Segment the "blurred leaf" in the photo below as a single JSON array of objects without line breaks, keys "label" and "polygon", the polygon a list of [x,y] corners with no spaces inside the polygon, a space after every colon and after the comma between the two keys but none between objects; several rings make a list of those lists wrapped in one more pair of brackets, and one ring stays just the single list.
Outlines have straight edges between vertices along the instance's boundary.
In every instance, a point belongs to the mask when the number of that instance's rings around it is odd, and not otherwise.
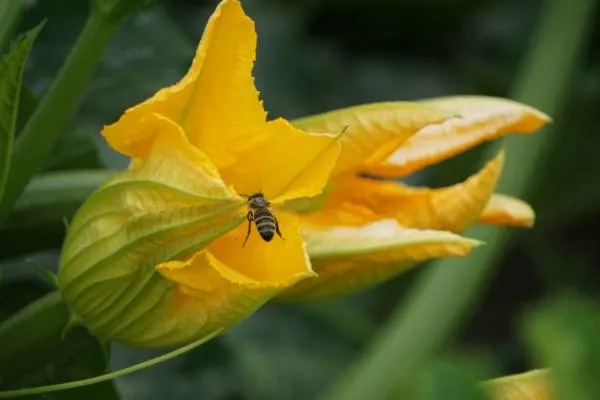
[{"label": "blurred leaf", "polygon": [[155,7],[138,14],[123,24],[110,42],[87,91],[87,95],[78,114],[79,128],[92,137],[98,146],[103,164],[109,168],[125,168],[128,164],[128,159],[109,148],[100,135],[101,126],[115,122],[126,109],[144,100],[160,88],[174,83],[183,76],[188,67],[194,52],[194,45],[184,37],[175,23],[165,16],[160,7]]},{"label": "blurred leaf", "polygon": [[[454,360],[434,360],[424,363],[420,370],[414,372],[415,377],[401,386],[396,398],[400,399],[423,400],[488,400],[487,394],[479,384],[473,373]],[[381,399],[385,398],[375,392],[373,398]],[[393,379],[392,375],[389,379]]]},{"label": "blurred leaf", "polygon": [[14,228],[37,228],[59,223],[62,228],[65,217],[68,221],[73,214],[85,199],[113,174],[109,171],[103,170],[81,170],[77,171],[61,171],[44,174],[35,177],[30,183],[16,205],[6,226]]},{"label": "blurred leaf", "polygon": [[27,122],[15,143],[11,165],[11,173],[8,178],[5,193],[0,202],[0,220],[4,221],[8,216],[16,201],[32,178],[42,167],[47,156],[60,134],[71,118],[78,105],[79,99],[95,67],[103,52],[105,46],[116,27],[93,12],[87,21],[76,42],[41,102]]},{"label": "blurred leaf", "polygon": [[76,170],[98,168],[102,168],[103,164],[98,146],[91,133],[83,130],[72,127],[59,136],[47,160],[45,167],[45,171],[60,170]]},{"label": "blurred leaf", "polygon": [[[0,281],[0,324],[7,319],[7,318],[26,306],[26,305],[48,293],[51,289],[44,283],[31,278],[19,279],[11,280],[8,275],[4,280]],[[10,272],[10,266],[9,264],[7,271]]]},{"label": "blurred leaf", "polygon": [[[16,124],[15,134],[18,135],[26,123],[29,118],[33,113],[39,102],[35,94],[26,86],[22,84],[20,96],[19,100],[18,113]],[[34,49],[33,53],[36,51]]]},{"label": "blurred leaf", "polygon": [[[387,393],[394,387],[380,371],[393,371],[400,377],[411,373],[417,364],[441,344],[443,339],[454,333],[475,302],[508,246],[511,238],[507,230],[487,229],[472,229],[467,233],[490,243],[466,260],[443,260],[426,272],[410,294],[405,306],[398,305],[386,327],[365,354],[332,389],[327,398],[331,400],[364,399],[376,390]],[[536,35],[519,79],[515,85],[514,96],[517,100],[537,107],[551,115],[556,114],[564,104],[568,88],[578,65],[593,23],[593,11],[598,2],[594,0],[567,3],[561,0],[547,0],[537,28]],[[528,139],[527,146],[514,137],[503,140],[507,155],[506,166],[498,190],[507,194],[525,198],[536,189],[537,178],[546,149],[544,136],[539,134]],[[400,354],[402,359],[395,358]]]},{"label": "blurred leaf", "polygon": [[68,390],[56,393],[51,393],[26,397],[29,399],[52,400],[117,400],[121,398],[117,390],[113,381],[107,381],[96,384],[73,389]]},{"label": "blurred leaf", "polygon": [[555,398],[551,394],[549,378],[549,374],[547,370],[535,370],[524,373],[495,379],[485,382],[485,386],[491,394],[491,400],[551,400]]},{"label": "blurred leaf", "polygon": [[[296,308],[268,305],[223,336],[219,337],[178,360],[144,371],[144,376],[134,375],[124,377],[119,380],[119,387],[125,397],[134,399],[161,400],[165,398],[215,400],[235,399],[254,400],[283,399],[288,400],[315,399],[329,381],[337,376],[343,365],[348,362],[356,347],[356,342],[351,338],[340,337],[336,331],[325,329],[308,315],[295,312]],[[112,354],[112,368],[116,369],[137,362],[146,356],[120,346],[114,346]],[[347,307],[351,310],[357,307]]]},{"label": "blurred leaf", "polygon": [[[0,343],[10,343],[10,346],[3,346],[3,350],[0,354],[0,389],[12,389],[58,383],[90,377],[103,373],[106,369],[107,360],[103,348],[97,339],[80,326],[70,329],[63,339],[62,334],[70,316],[69,312],[59,293],[55,292],[43,297],[3,322],[0,326]],[[65,399],[96,398],[109,400],[117,397],[111,382],[101,388],[102,397],[88,397],[92,390],[87,388],[74,389],[56,396],[45,395],[39,398]]]},{"label": "blurred leaf", "polygon": [[[100,157],[98,145],[94,139],[92,133],[87,131],[83,128],[78,128],[75,123],[70,123],[68,127],[58,138],[45,162],[45,170],[69,170],[78,169],[101,168],[104,166]],[[22,129],[28,119],[33,113],[38,105],[39,101],[34,93],[27,87],[23,85],[21,92],[17,122],[16,135]]]},{"label": "blurred leaf", "polygon": [[0,51],[2,50],[4,45],[8,42],[11,35],[12,35],[14,27],[21,11],[24,3],[23,1],[2,1],[0,4]]},{"label": "blurred leaf", "polygon": [[564,299],[543,307],[530,315],[525,325],[525,331],[527,343],[533,354],[537,363],[548,367],[552,372],[553,381],[556,395],[555,400],[588,400],[597,399],[600,392],[600,381],[598,377],[600,366],[600,315],[597,307],[580,300]]},{"label": "blurred leaf", "polygon": [[152,3],[154,0],[92,0],[92,7],[97,10],[114,23],[117,24],[123,20],[136,12]]},{"label": "blurred leaf", "polygon": [[12,150],[18,113],[19,100],[22,82],[21,84],[26,61],[34,41],[45,23],[41,23],[18,39],[0,65],[0,199],[2,197],[8,177],[11,160]]},{"label": "blurred leaf", "polygon": [[600,159],[597,155],[597,150],[600,146],[600,135],[596,133],[595,129],[597,117],[595,103],[585,104],[580,99],[574,98],[564,114],[565,121],[561,122],[557,134],[550,138],[553,142],[549,165],[540,176],[540,191],[536,193],[534,204],[542,223],[548,226],[558,227],[577,221],[584,221],[588,218],[600,214],[600,189],[598,185],[592,184],[600,167]]},{"label": "blurred leaf", "polygon": [[111,176],[112,172],[104,170],[80,170],[53,172],[36,176],[30,183],[23,194],[19,199],[5,224],[0,230],[0,240],[4,245],[2,255],[4,258],[18,256],[35,251],[60,247],[65,233],[65,221],[69,221],[85,199],[107,179]]}]

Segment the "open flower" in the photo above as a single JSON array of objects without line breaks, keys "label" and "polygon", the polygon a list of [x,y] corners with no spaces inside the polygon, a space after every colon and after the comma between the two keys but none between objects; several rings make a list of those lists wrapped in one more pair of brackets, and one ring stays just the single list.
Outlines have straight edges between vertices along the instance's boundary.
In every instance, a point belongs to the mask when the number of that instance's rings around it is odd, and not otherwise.
[{"label": "open flower", "polygon": [[[433,258],[464,256],[480,243],[457,235],[474,222],[527,227],[533,225],[534,213],[530,206],[520,200],[494,192],[502,171],[505,156],[501,152],[478,173],[459,184],[437,189],[411,187],[399,181],[407,175],[467,150],[484,141],[491,140],[510,132],[533,133],[549,121],[549,117],[535,109],[510,100],[479,96],[458,96],[411,103],[391,102],[358,106],[296,120],[296,126],[316,132],[331,132],[348,125],[348,132],[340,141],[342,151],[327,188],[319,198],[297,204],[298,209],[306,211],[302,216],[305,239],[317,278],[301,282],[279,297],[286,300],[316,299],[358,291],[389,279],[419,262]],[[418,111],[428,107],[445,110],[451,117],[442,121],[423,124]],[[355,157],[356,149],[370,149],[369,154]],[[376,180],[365,176],[381,178]]]},{"label": "open flower", "polygon": [[[61,256],[58,284],[75,317],[99,336],[138,347],[155,347],[173,345],[198,339],[216,329],[230,327],[282,292],[289,298],[321,297],[357,290],[387,279],[413,264],[432,257],[463,256],[479,243],[456,234],[477,219],[526,225],[533,218],[529,208],[513,198],[492,196],[502,165],[502,155],[460,186],[442,189],[416,189],[394,182],[377,182],[360,177],[363,172],[389,177],[400,177],[507,131],[535,131],[546,119],[541,113],[511,102],[507,116],[498,115],[500,100],[490,100],[491,114],[479,122],[459,100],[412,103],[388,103],[355,107],[290,123],[281,118],[268,122],[251,74],[256,50],[254,24],[244,13],[238,0],[223,0],[210,19],[188,73],[180,81],[130,109],[115,124],[105,127],[103,135],[113,149],[131,158],[130,168],[114,176],[85,202],[71,223]],[[249,213],[249,196],[260,192],[271,204],[281,235],[265,242],[256,230],[263,215]]]},{"label": "open flower", "polygon": [[117,123],[104,128],[103,135],[112,148],[132,159],[129,169],[116,175],[87,200],[72,221],[63,250],[58,278],[62,292],[75,316],[99,336],[139,347],[169,346],[198,339],[215,330],[235,324],[277,293],[314,274],[305,250],[298,218],[284,211],[275,212],[283,237],[266,242],[253,229],[246,245],[248,201],[245,196],[261,192],[275,207],[287,201],[319,195],[326,183],[339,153],[338,136],[306,133],[281,118],[268,122],[251,75],[255,55],[256,39],[253,22],[245,15],[237,0],[224,0],[210,19],[190,69],[180,82],[158,92],[148,100],[127,110]]}]

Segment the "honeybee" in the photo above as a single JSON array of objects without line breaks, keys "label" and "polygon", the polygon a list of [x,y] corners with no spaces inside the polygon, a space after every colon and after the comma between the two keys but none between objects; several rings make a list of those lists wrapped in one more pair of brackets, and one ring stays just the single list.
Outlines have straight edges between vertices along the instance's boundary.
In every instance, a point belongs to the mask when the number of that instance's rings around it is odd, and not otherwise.
[{"label": "honeybee", "polygon": [[242,247],[245,247],[251,233],[252,223],[254,223],[261,238],[266,242],[270,242],[276,233],[280,237],[285,240],[281,234],[278,221],[271,211],[270,208],[270,203],[261,192],[259,192],[247,196],[249,210],[247,214],[248,226],[247,234]]}]

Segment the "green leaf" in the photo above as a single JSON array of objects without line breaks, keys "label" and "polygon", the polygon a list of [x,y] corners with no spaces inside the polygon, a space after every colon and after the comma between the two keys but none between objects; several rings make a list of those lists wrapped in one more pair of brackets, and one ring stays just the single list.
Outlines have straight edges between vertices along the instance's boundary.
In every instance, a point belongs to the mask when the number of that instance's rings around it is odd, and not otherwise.
[{"label": "green leaf", "polygon": [[[39,101],[35,94],[25,85],[27,81],[26,75],[21,86],[21,91],[19,100],[17,121],[16,122],[15,133],[17,137],[38,105]],[[36,40],[36,47],[40,45],[41,40]],[[32,66],[28,64],[28,72]]]},{"label": "green leaf", "polygon": [[23,1],[2,1],[0,4],[0,48],[1,50],[13,33],[13,30],[18,19],[22,11],[23,6],[25,2]]},{"label": "green leaf", "polygon": [[99,148],[94,139],[94,135],[85,128],[74,128],[68,129],[59,136],[46,162],[45,171],[62,170],[73,170],[97,168],[102,168],[103,164],[100,158]]},{"label": "green leaf", "polygon": [[46,393],[27,397],[28,399],[53,400],[79,400],[83,399],[88,400],[117,400],[121,398],[114,384],[114,381],[107,381],[96,384],[72,389],[58,393]]},{"label": "green leaf", "polygon": [[[0,325],[0,343],[10,343],[10,346],[3,346],[3,350],[0,354],[0,389],[11,389],[60,383],[77,379],[83,379],[101,374],[106,371],[107,361],[101,343],[81,326],[73,328],[62,338],[62,331],[70,316],[66,305],[58,292],[53,292],[38,300],[20,312],[15,314]],[[74,389],[59,397],[45,397],[43,398],[69,399],[88,398],[109,399],[118,398],[110,381],[100,388],[104,397],[89,397],[90,390]]]},{"label": "green leaf", "polygon": [[580,300],[564,299],[541,308],[531,315],[525,326],[526,339],[537,364],[547,366],[552,372],[552,377],[556,400],[588,400],[597,399],[600,392],[600,381],[598,377],[600,365],[600,319],[597,306],[585,302]]},{"label": "green leaf", "polygon": [[86,198],[111,176],[113,172],[104,170],[81,170],[79,171],[67,171],[53,172],[37,176],[32,180],[23,194],[19,199],[4,226],[0,228],[0,241],[3,245],[3,257],[14,257],[41,250],[60,247],[66,231],[64,220],[69,221]]},{"label": "green leaf", "polygon": [[[13,271],[11,263],[9,261],[5,267],[4,278],[0,283],[0,323],[1,323],[20,310],[25,307],[30,303],[45,295],[50,291],[46,285],[33,277],[25,275],[15,279],[11,276]],[[18,265],[20,268],[22,265]]]},{"label": "green leaf", "polygon": [[[424,400],[488,400],[487,394],[481,386],[476,378],[474,373],[464,366],[454,360],[439,359],[426,362],[415,372],[413,377],[400,386],[395,398],[401,399]],[[375,396],[375,398],[384,398],[380,397]]]},{"label": "green leaf", "polygon": [[11,216],[7,222],[7,226],[15,228],[30,228],[35,229],[45,225],[58,224],[63,227],[63,218],[70,219],[84,200],[112,175],[110,171],[100,170],[82,170],[80,171],[68,171],[54,172],[38,176],[33,179],[18,202]]},{"label": "green leaf", "polygon": [[[114,379],[134,373],[164,362],[186,353],[206,343],[221,333],[224,329],[220,328],[198,340],[169,352],[132,366],[115,371],[102,374],[97,374],[90,378],[70,381],[62,383],[20,389],[0,391],[0,399],[12,398],[35,395],[42,395],[47,399],[48,393],[70,390],[89,389],[91,392],[95,386],[90,386],[109,382]],[[73,398],[80,400],[81,396],[75,396]],[[58,398],[62,399],[64,398],[61,394]],[[104,399],[104,397],[98,396],[96,398]],[[114,391],[108,394],[114,394]],[[100,350],[102,353],[102,345]],[[107,391],[105,386],[104,391]]]},{"label": "green leaf", "polygon": [[100,13],[106,18],[116,24],[145,7],[149,6],[154,0],[92,0],[92,4],[95,11]]},{"label": "green leaf", "polygon": [[14,136],[18,113],[18,107],[21,89],[21,84],[26,61],[34,41],[44,24],[44,21],[18,39],[0,65],[0,199],[1,199],[7,182],[11,159]]},{"label": "green leaf", "polygon": [[41,169],[48,153],[72,116],[77,105],[81,94],[116,26],[101,17],[92,13],[71,52],[50,88],[23,129],[15,144],[11,166],[11,171],[6,186],[5,194],[0,203],[0,221],[4,221],[9,214],[14,204],[25,188],[32,177]]}]

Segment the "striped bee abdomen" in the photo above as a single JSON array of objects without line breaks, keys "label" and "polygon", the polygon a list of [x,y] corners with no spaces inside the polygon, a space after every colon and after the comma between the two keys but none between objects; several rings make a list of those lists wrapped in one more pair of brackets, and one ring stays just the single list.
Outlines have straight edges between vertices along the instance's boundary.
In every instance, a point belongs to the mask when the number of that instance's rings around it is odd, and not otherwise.
[{"label": "striped bee abdomen", "polygon": [[276,222],[275,218],[272,214],[268,209],[259,209],[254,211],[253,216],[254,221],[257,229],[262,239],[268,242],[273,239],[276,229]]},{"label": "striped bee abdomen", "polygon": [[275,233],[284,240],[279,228],[279,224],[276,218],[269,209],[270,203],[261,192],[260,192],[247,196],[249,210],[247,214],[248,226],[247,233],[242,246],[245,246],[247,242],[251,232],[252,223],[254,223],[261,238],[266,242],[270,242],[274,238]]}]

